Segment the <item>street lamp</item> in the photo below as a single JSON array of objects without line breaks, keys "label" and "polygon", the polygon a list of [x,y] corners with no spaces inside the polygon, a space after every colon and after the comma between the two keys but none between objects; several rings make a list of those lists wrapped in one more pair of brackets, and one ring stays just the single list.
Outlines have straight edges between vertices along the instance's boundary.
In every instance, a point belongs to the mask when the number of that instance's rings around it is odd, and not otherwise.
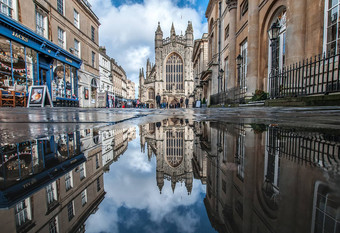
[{"label": "street lamp", "polygon": [[241,54],[239,54],[236,59],[237,66],[238,72],[238,86],[241,87],[240,83],[241,81],[241,70],[240,72],[242,62],[243,60],[243,58]]},{"label": "street lamp", "polygon": [[278,23],[274,22],[268,30],[268,35],[270,42],[271,40],[270,46],[272,49],[272,69],[276,69],[278,65],[276,61],[277,61],[277,41],[279,36],[280,26]]},{"label": "street lamp", "polygon": [[277,89],[276,89],[278,82],[277,78],[274,77],[276,69],[279,68],[279,64],[277,54],[278,47],[277,45],[279,36],[280,26],[278,23],[274,22],[268,30],[268,37],[270,41],[271,53],[271,71],[270,78],[271,82],[270,83],[270,87],[271,91],[270,91],[272,98],[274,93],[275,95],[277,91]]},{"label": "street lamp", "polygon": [[221,92],[223,89],[223,81],[222,81],[224,70],[221,68],[219,71],[219,77],[221,80],[220,84],[221,82]]}]

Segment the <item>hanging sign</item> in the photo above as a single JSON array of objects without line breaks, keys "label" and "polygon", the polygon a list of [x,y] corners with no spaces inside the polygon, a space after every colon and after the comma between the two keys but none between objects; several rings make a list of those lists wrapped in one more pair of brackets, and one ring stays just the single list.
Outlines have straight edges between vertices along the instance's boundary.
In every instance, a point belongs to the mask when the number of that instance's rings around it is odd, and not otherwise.
[{"label": "hanging sign", "polygon": [[46,85],[41,85],[39,86],[31,86],[29,93],[29,95],[27,107],[41,107],[48,106],[53,107],[53,103],[48,89]]}]

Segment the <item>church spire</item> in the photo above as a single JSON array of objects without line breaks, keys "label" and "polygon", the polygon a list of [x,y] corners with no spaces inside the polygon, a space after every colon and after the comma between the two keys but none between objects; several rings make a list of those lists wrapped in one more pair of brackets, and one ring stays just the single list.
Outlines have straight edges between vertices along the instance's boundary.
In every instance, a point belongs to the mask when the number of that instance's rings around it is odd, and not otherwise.
[{"label": "church spire", "polygon": [[151,64],[149,58],[147,60],[146,75],[147,79],[148,78],[151,72]]},{"label": "church spire", "polygon": [[176,36],[175,27],[174,29],[174,24],[172,23],[170,34],[172,36]]},{"label": "church spire", "polygon": [[156,31],[155,34],[155,47],[158,48],[162,47],[163,39],[163,33],[160,26],[160,22],[158,22],[158,26]]},{"label": "church spire", "polygon": [[160,22],[158,22],[158,26],[156,32],[155,33],[156,35],[161,34],[163,35],[163,33],[160,26]]}]

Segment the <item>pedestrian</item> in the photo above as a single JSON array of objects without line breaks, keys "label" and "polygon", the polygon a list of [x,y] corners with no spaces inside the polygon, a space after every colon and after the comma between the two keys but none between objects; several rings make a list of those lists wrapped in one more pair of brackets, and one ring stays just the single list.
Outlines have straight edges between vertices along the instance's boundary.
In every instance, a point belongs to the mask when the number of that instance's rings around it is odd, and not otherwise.
[{"label": "pedestrian", "polygon": [[158,92],[156,98],[157,108],[160,108],[161,97]]},{"label": "pedestrian", "polygon": [[189,99],[187,97],[185,100],[186,108],[188,108],[189,104]]},{"label": "pedestrian", "polygon": [[183,96],[180,100],[180,107],[184,106],[183,105]]}]

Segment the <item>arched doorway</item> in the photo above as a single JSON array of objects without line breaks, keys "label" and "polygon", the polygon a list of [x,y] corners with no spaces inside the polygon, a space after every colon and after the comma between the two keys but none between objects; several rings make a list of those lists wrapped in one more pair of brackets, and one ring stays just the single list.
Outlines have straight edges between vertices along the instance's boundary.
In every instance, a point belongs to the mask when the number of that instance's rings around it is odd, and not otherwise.
[{"label": "arched doorway", "polygon": [[91,106],[94,107],[96,106],[97,94],[97,90],[98,88],[97,83],[94,77],[91,81]]}]

